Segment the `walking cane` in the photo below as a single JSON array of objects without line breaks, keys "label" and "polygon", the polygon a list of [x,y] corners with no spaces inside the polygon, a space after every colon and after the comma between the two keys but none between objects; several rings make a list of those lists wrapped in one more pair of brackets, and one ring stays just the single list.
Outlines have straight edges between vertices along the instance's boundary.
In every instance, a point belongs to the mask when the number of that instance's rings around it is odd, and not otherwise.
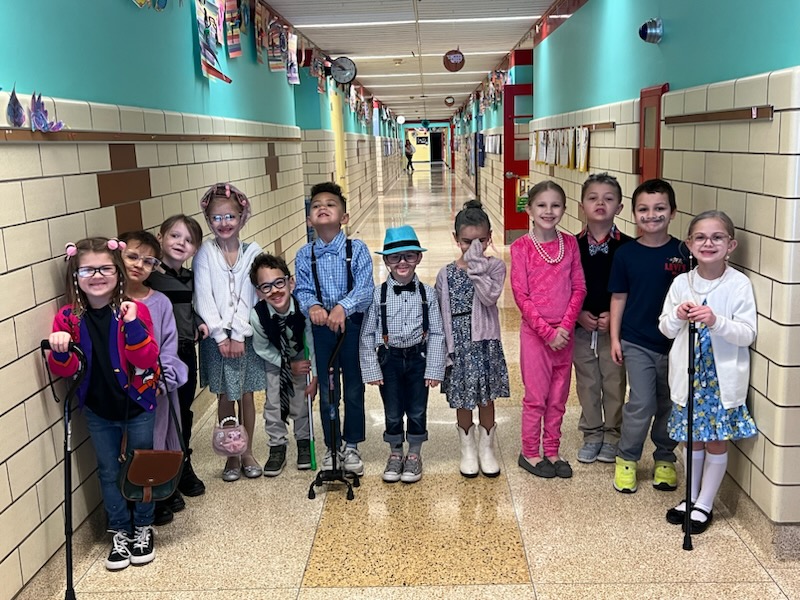
[{"label": "walking cane", "polygon": [[[317,468],[314,433],[314,418],[312,406],[312,398],[310,394],[306,394],[307,403],[307,407],[309,419],[310,440],[311,460],[311,467],[312,471],[316,471]],[[305,360],[309,360],[309,351],[304,334],[303,338],[304,354]],[[306,382],[307,386],[311,384],[312,376],[310,370],[306,375]]]},{"label": "walking cane", "polygon": [[[697,333],[697,327],[695,321],[689,320],[688,325],[688,369],[687,429],[686,476],[685,488],[686,487],[684,526],[684,534],[683,549],[690,552],[693,548],[691,537],[691,496],[693,440],[693,405],[695,365],[695,340]],[[688,266],[691,270],[691,254]]]}]

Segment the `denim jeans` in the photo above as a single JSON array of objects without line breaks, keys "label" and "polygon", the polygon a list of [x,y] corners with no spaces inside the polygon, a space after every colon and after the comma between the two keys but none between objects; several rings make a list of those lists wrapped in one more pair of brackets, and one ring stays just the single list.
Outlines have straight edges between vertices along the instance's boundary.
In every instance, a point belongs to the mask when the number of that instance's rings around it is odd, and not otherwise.
[{"label": "denim jeans", "polygon": [[383,382],[380,391],[384,406],[386,428],[383,440],[393,446],[401,445],[404,440],[403,415],[407,418],[406,438],[410,444],[421,443],[428,440],[427,421],[428,388],[425,383],[426,358],[421,354],[419,345],[411,348],[389,348],[386,364],[382,365]]},{"label": "denim jeans", "polygon": [[[357,313],[345,321],[345,339],[334,365],[334,397],[330,399],[329,386],[328,362],[335,347],[338,335],[325,326],[313,326],[314,343],[319,381],[321,419],[325,443],[328,448],[339,448],[341,438],[350,443],[358,443],[365,440],[365,420],[364,397],[365,388],[362,379],[360,367],[359,350],[361,323],[363,318],[363,313]],[[340,418],[339,401],[341,393],[340,371],[343,377],[345,413],[343,427]],[[332,409],[336,424],[336,441],[331,439],[331,431]]]},{"label": "denim jeans", "polygon": [[[133,504],[133,515],[129,507],[128,501],[121,494],[118,483],[121,466],[118,460],[120,454],[122,437],[125,425],[125,421],[111,421],[98,416],[88,408],[84,409],[91,440],[97,456],[98,472],[104,504],[107,513],[108,529],[117,531],[124,530],[133,533],[133,526],[152,525],[154,518],[154,503],[137,502]],[[153,449],[154,412],[145,412],[128,420],[127,425],[127,449]]]}]

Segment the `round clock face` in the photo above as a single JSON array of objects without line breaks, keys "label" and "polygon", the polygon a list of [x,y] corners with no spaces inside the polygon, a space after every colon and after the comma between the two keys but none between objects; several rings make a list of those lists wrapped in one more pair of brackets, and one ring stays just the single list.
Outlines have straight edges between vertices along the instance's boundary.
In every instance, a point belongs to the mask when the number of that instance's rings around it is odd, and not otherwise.
[{"label": "round clock face", "polygon": [[340,57],[331,62],[331,75],[337,83],[346,84],[352,82],[356,77],[357,72],[355,63],[350,59],[346,57]]},{"label": "round clock face", "polygon": [[401,115],[397,117],[397,123],[401,125],[405,123],[406,119],[404,116]]}]

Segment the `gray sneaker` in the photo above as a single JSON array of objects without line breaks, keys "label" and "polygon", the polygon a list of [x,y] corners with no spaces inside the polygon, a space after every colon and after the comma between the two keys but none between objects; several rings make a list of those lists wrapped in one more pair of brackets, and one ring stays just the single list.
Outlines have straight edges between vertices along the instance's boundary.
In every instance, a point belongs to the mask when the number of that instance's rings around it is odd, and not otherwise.
[{"label": "gray sneaker", "polygon": [[403,471],[403,465],[404,461],[403,456],[401,453],[392,452],[389,457],[383,475],[383,481],[393,483],[401,480],[401,474]]},{"label": "gray sneaker", "polygon": [[403,471],[401,477],[401,481],[405,483],[413,483],[419,481],[421,478],[423,469],[421,456],[416,454],[408,454],[405,459]]},{"label": "gray sneaker", "polygon": [[359,476],[359,477],[364,475],[364,464],[357,448],[349,447],[345,447],[343,455],[343,469]]},{"label": "gray sneaker", "polygon": [[593,463],[597,459],[602,447],[602,442],[596,442],[592,443],[586,442],[578,452],[577,457],[578,461],[582,463]]},{"label": "gray sneaker", "polygon": [[605,442],[604,442],[597,457],[597,461],[605,463],[615,463],[617,454],[617,445]]},{"label": "gray sneaker", "polygon": [[[333,468],[332,453],[332,448],[327,448],[320,467],[324,470],[330,470]],[[337,468],[342,468],[343,455],[340,451],[337,455]]]}]

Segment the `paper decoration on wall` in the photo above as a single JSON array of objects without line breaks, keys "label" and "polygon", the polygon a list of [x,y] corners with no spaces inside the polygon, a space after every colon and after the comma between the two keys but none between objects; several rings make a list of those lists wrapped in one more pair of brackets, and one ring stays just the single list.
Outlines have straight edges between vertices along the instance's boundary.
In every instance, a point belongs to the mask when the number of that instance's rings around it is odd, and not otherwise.
[{"label": "paper decoration on wall", "polygon": [[271,71],[283,71],[286,67],[285,58],[284,58],[287,45],[285,32],[282,25],[275,17],[271,17],[269,23],[267,34],[268,44],[268,64]]},{"label": "paper decoration on wall", "polygon": [[150,0],[133,0],[134,4],[135,4],[140,8],[142,8],[147,5],[150,4]]},{"label": "paper decoration on wall", "polygon": [[38,131],[46,133],[51,132],[57,132],[63,129],[64,125],[63,121],[48,121],[48,114],[41,97],[41,93],[37,96],[35,90],[32,96],[30,110],[30,122],[32,131]]},{"label": "paper decoration on wall", "polygon": [[568,141],[569,130],[563,129],[557,131],[558,135],[558,155],[557,162],[558,166],[566,168],[569,164],[569,139]]},{"label": "paper decoration on wall", "polygon": [[298,64],[297,63],[297,52],[298,36],[293,33],[289,33],[287,37],[288,40],[286,56],[286,70],[288,83],[292,85],[300,85]]},{"label": "paper decoration on wall", "polygon": [[220,71],[216,47],[216,24],[207,9],[213,3],[202,0],[195,0],[196,6],[196,17],[199,42],[201,70],[206,77],[221,80],[227,83],[231,83],[231,79]]},{"label": "paper decoration on wall", "polygon": [[254,36],[257,60],[260,65],[266,61],[265,56],[268,47],[267,30],[268,14],[265,6],[261,0],[256,0],[255,9],[254,32]]},{"label": "paper decoration on wall", "polygon": [[325,73],[324,59],[318,50],[315,47],[312,52],[310,71],[310,75],[317,78],[317,89],[318,93],[323,94],[327,92],[327,79]]},{"label": "paper decoration on wall", "polygon": [[575,145],[577,132],[575,128],[571,128],[569,131],[569,141],[568,154],[569,152],[568,168],[574,169],[576,165],[575,154]]},{"label": "paper decoration on wall", "polygon": [[251,21],[251,11],[250,0],[238,0],[240,16],[239,24],[240,34],[243,35],[248,35]]},{"label": "paper decoration on wall", "polygon": [[227,49],[229,58],[236,58],[242,55],[239,25],[241,21],[241,13],[238,4],[241,0],[225,0],[225,21],[227,29]]},{"label": "paper decoration on wall", "polygon": [[577,155],[576,159],[578,171],[587,172],[589,167],[589,129],[586,127],[582,127],[577,130],[576,155]]},{"label": "paper decoration on wall", "polygon": [[26,121],[25,111],[18,98],[15,91],[15,84],[13,85],[9,100],[6,113],[8,122],[12,127],[22,127]]}]

